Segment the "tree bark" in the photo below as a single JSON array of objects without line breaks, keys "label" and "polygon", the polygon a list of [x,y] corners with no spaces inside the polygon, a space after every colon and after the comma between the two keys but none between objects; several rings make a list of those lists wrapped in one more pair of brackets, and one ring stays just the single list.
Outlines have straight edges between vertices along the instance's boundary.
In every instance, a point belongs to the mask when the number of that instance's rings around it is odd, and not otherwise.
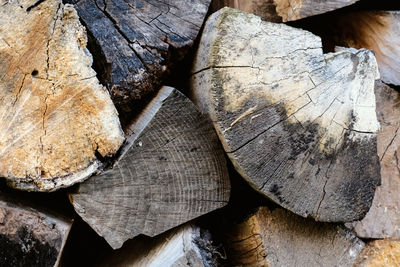
[{"label": "tree bark", "polygon": [[57,216],[53,215],[45,211],[40,211],[29,206],[20,204],[20,199],[13,199],[2,194],[0,198],[0,266],[58,266],[62,252],[73,221]]},{"label": "tree bark", "polygon": [[377,104],[377,113],[381,128],[377,135],[378,151],[380,159],[382,184],[377,188],[371,208],[365,217],[361,221],[353,223],[351,226],[359,237],[368,238],[400,238],[400,232],[400,164],[399,158],[400,152],[400,136],[398,136],[400,127],[400,111],[399,107],[400,99],[400,93],[381,82],[376,83],[375,92]]},{"label": "tree bark", "polygon": [[363,218],[371,205],[376,186],[380,183],[380,170],[376,147],[376,132],[379,126],[375,111],[374,80],[379,76],[376,61],[371,51],[350,49],[333,54],[323,54],[320,39],[308,32],[281,24],[262,22],[260,18],[232,9],[224,8],[211,16],[206,24],[196,57],[192,78],[192,98],[201,110],[211,117],[224,148],[236,169],[255,189],[282,206],[304,217],[311,216],[317,220],[337,222],[351,221]]},{"label": "tree bark", "polygon": [[184,57],[194,42],[202,25],[211,0],[194,0],[190,1],[180,0],[159,1],[155,0],[146,1],[120,0],[70,0],[69,3],[74,3],[80,17],[88,30],[92,46],[97,62],[97,72],[101,74],[101,79],[106,84],[117,107],[124,112],[129,112],[132,108],[132,101],[140,99],[145,95],[161,87],[163,78],[169,68],[175,63]]},{"label": "tree bark", "polygon": [[104,157],[113,155],[117,151],[124,139],[116,110],[106,89],[99,84],[95,73],[91,68],[92,59],[86,48],[86,32],[79,22],[76,12],[71,5],[63,5],[60,0],[39,1],[27,0],[22,2],[0,0],[0,7],[0,176],[8,179],[10,185],[19,189],[41,191],[51,191],[86,179],[102,165],[96,154]]},{"label": "tree bark", "polygon": [[100,235],[115,249],[121,247],[126,240],[141,234],[152,236],[156,235],[199,216],[221,207],[228,203],[230,187],[224,154],[221,148],[211,122],[197,110],[190,100],[174,89],[169,87],[163,87],[157,96],[142,113],[131,127],[131,135],[127,140],[127,144],[122,150],[122,154],[119,160],[112,169],[90,179],[81,185],[78,193],[71,196],[71,200],[78,214]]},{"label": "tree bark", "polygon": [[122,266],[126,267],[130,266],[134,267],[163,266],[167,267],[174,266],[186,266],[201,267],[218,266],[217,260],[219,255],[213,245],[210,234],[206,231],[194,225],[184,225],[154,238],[140,237],[130,241],[121,249],[117,251],[103,262],[102,266]]},{"label": "tree bark", "polygon": [[279,208],[271,211],[266,207],[260,207],[255,214],[243,222],[226,229],[224,234],[225,240],[224,247],[228,258],[231,262],[233,266],[268,266],[270,267],[279,266],[352,266],[364,246],[363,242],[343,227],[326,223],[318,223],[310,219],[305,219]]}]

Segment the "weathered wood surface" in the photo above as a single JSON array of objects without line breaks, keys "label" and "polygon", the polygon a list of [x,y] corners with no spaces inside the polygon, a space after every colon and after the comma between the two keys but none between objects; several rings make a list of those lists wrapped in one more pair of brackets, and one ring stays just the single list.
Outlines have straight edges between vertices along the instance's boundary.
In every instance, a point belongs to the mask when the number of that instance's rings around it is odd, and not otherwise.
[{"label": "weathered wood surface", "polygon": [[164,1],[152,0],[146,1],[124,0],[70,0],[69,3],[74,3],[80,17],[84,23],[92,39],[92,50],[96,53],[97,69],[110,92],[115,104],[122,110],[127,112],[131,110],[130,104],[132,100],[138,100],[151,91],[157,90],[161,87],[163,75],[175,62],[184,57],[195,40],[202,25],[211,0],[172,0]]},{"label": "weathered wood surface", "polygon": [[393,267],[400,266],[400,241],[388,240],[377,240],[367,243],[366,245],[354,266],[355,267]]},{"label": "weathered wood surface", "polygon": [[365,48],[373,50],[377,59],[382,81],[392,84],[400,85],[400,37],[400,11],[360,11],[358,12],[350,12],[331,17],[325,22],[327,26],[323,35],[330,39],[338,45],[357,48]]},{"label": "weathered wood surface", "polygon": [[235,8],[261,17],[262,19],[273,22],[284,22],[297,20],[331,11],[353,4],[359,0],[323,0],[325,1],[317,0],[215,0],[212,5],[213,10],[217,10],[224,6]]},{"label": "weathered wood surface", "polygon": [[376,83],[375,91],[377,106],[377,113],[381,128],[377,135],[378,151],[380,159],[382,184],[376,190],[374,199],[371,208],[363,220],[352,224],[353,229],[359,237],[368,238],[400,238],[400,167],[399,163],[400,149],[400,138],[399,134],[400,124],[400,93],[381,82]]},{"label": "weathered wood surface", "polygon": [[172,266],[176,267],[181,266],[206,267],[217,266],[217,254],[215,254],[210,234],[197,226],[191,225],[184,225],[154,238],[144,237],[139,237],[127,242],[125,246],[117,251],[105,260],[100,266],[142,267],[168,267]]},{"label": "weathered wood surface", "polygon": [[157,96],[142,113],[131,128],[131,134],[119,160],[114,168],[88,180],[80,186],[78,193],[71,196],[71,200],[77,212],[86,222],[114,248],[120,248],[124,241],[140,234],[153,236],[227,204],[230,187],[224,154],[211,123],[205,116],[201,114],[189,100],[173,88],[163,87]]},{"label": "weathered wood surface", "polygon": [[72,224],[72,220],[65,219],[30,207],[21,205],[19,200],[9,198],[2,195],[0,198],[0,266],[58,266],[62,251]]},{"label": "weathered wood surface", "polygon": [[376,132],[379,127],[375,111],[374,81],[379,75],[375,58],[372,51],[349,49],[333,54],[323,54],[320,39],[308,32],[281,24],[262,22],[260,18],[234,9],[224,8],[211,16],[206,24],[197,54],[192,77],[192,98],[201,110],[210,115],[224,148],[236,169],[252,186],[280,205],[304,217],[310,216],[320,221],[352,221],[363,217],[371,205],[376,186],[380,183],[380,171],[376,145]]},{"label": "weathered wood surface", "polygon": [[264,21],[265,20],[272,22],[282,22],[282,18],[276,14],[276,6],[273,0],[214,0],[211,4],[211,10],[215,12],[225,6],[241,10],[248,13],[254,14],[261,17]]},{"label": "weathered wood surface", "polygon": [[276,11],[279,16],[282,17],[283,22],[292,21],[316,15],[324,13],[338,9],[353,4],[359,0],[326,0],[322,1],[318,0],[274,0],[276,7]]},{"label": "weathered wood surface", "polygon": [[90,176],[102,164],[95,155],[99,152],[103,157],[113,155],[118,149],[123,141],[123,135],[116,110],[106,89],[99,84],[95,72],[91,69],[92,59],[86,48],[86,34],[72,5],[62,5],[61,0],[35,1],[31,0],[21,1],[8,1],[0,0],[0,164],[0,176],[7,178],[11,186],[27,190],[47,191],[71,185]]},{"label": "weathered wood surface", "polygon": [[232,262],[232,266],[268,266],[270,267],[279,266],[352,266],[364,246],[363,242],[343,227],[325,223],[318,223],[311,219],[305,219],[289,212],[279,208],[271,211],[266,207],[260,207],[256,213],[244,222],[234,225],[231,229],[226,229],[225,236],[224,246],[228,259]]}]

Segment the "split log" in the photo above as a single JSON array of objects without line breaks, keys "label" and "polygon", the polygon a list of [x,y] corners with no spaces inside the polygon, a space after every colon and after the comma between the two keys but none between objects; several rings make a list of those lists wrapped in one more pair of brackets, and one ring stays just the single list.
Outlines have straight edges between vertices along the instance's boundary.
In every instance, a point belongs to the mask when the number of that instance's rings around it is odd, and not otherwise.
[{"label": "split log", "polygon": [[158,90],[162,84],[162,77],[173,63],[182,59],[194,42],[202,25],[211,0],[175,0],[163,1],[153,0],[145,1],[123,0],[69,0],[70,3],[74,3],[79,15],[87,29],[90,37],[93,52],[97,61],[97,70],[110,92],[115,104],[125,112],[129,112],[132,100],[138,100],[151,91]]},{"label": "split log", "polygon": [[400,154],[400,136],[398,135],[400,127],[400,93],[381,82],[376,84],[375,91],[377,106],[378,119],[381,125],[381,129],[377,134],[378,152],[380,159],[382,184],[376,190],[374,199],[371,207],[364,219],[351,225],[353,229],[359,237],[368,238],[400,238],[400,164],[399,158]]},{"label": "split log", "polygon": [[342,227],[326,223],[318,223],[311,219],[305,219],[279,208],[271,211],[266,207],[260,207],[256,213],[245,221],[226,229],[223,235],[225,240],[224,247],[228,258],[234,266],[322,266],[352,266],[365,244],[349,231]]},{"label": "split log", "polygon": [[216,0],[213,4],[213,9],[216,10],[224,6],[235,8],[259,16],[265,20],[273,22],[282,22],[293,21],[331,11],[353,4],[360,0],[326,0],[322,1],[318,0]]},{"label": "split log", "polygon": [[400,241],[384,240],[376,240],[366,244],[366,245],[354,266],[361,267],[369,267],[396,266],[400,266]]},{"label": "split log", "polygon": [[357,12],[352,12],[330,17],[323,23],[327,25],[326,29],[320,30],[322,35],[336,44],[342,46],[358,48],[365,48],[373,50],[377,59],[382,81],[392,84],[400,85],[400,40],[398,37],[400,33],[400,12],[396,11],[361,11]]},{"label": "split log", "polygon": [[0,171],[0,176],[7,178],[11,186],[26,190],[48,191],[64,187],[83,180],[90,176],[101,164],[96,155],[104,157],[113,155],[118,149],[123,141],[123,135],[116,110],[106,89],[99,84],[95,72],[91,69],[92,59],[86,48],[86,34],[78,19],[76,12],[71,5],[63,5],[60,0],[38,1],[10,1],[0,0]]},{"label": "split log", "polygon": [[139,237],[128,242],[124,247],[117,251],[103,262],[100,266],[146,267],[156,267],[161,266],[165,267],[176,266],[192,266],[199,267],[218,266],[217,262],[218,254],[213,246],[210,233],[194,225],[185,225],[154,238],[144,237]]},{"label": "split log", "polygon": [[210,121],[196,109],[190,100],[174,89],[169,87],[163,87],[157,96],[142,113],[131,127],[131,135],[127,140],[128,145],[123,148],[121,157],[112,169],[90,179],[81,185],[77,194],[71,195],[71,200],[77,213],[100,235],[115,249],[121,247],[125,241],[140,234],[154,236],[199,216],[226,205],[229,198],[229,181],[224,154],[214,130]]},{"label": "split log", "polygon": [[73,221],[61,217],[20,204],[20,200],[13,199],[6,197],[2,194],[0,198],[0,266],[58,266],[62,252]]},{"label": "split log", "polygon": [[191,82],[192,86],[192,97],[202,111],[210,115],[224,148],[236,169],[254,188],[282,206],[304,217],[311,216],[320,221],[350,221],[364,217],[371,205],[376,186],[380,183],[380,171],[376,145],[376,132],[379,127],[375,111],[374,81],[379,75],[375,58],[372,51],[349,49],[333,54],[323,54],[320,39],[309,32],[284,25],[264,22],[258,17],[225,7],[211,16],[206,24],[197,54]]},{"label": "split log", "polygon": [[215,12],[216,11],[226,6],[229,7],[241,10],[248,13],[254,14],[261,17],[264,20],[272,22],[282,22],[282,18],[276,14],[276,6],[273,0],[217,0],[213,0],[211,6],[211,10]]}]

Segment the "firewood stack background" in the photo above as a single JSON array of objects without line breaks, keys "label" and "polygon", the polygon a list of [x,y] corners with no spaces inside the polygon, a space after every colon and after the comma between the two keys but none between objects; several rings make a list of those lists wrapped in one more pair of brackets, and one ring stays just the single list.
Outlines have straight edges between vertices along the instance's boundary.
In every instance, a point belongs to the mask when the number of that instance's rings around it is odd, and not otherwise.
[{"label": "firewood stack background", "polygon": [[0,266],[400,266],[400,132],[400,5],[390,1],[336,0],[0,0],[0,178],[0,244]]}]

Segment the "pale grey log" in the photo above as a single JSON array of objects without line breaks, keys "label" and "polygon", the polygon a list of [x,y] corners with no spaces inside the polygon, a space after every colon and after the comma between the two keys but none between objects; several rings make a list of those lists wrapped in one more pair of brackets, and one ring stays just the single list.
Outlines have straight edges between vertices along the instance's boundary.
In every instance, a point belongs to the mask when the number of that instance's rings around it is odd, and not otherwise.
[{"label": "pale grey log", "polygon": [[182,267],[186,266],[201,267],[207,267],[216,266],[216,256],[213,252],[214,249],[210,234],[197,226],[191,225],[184,225],[154,238],[143,237],[139,237],[126,243],[123,248],[117,251],[106,259],[100,266],[131,267]]},{"label": "pale grey log", "polygon": [[400,163],[399,159],[400,155],[400,131],[400,93],[381,82],[377,82],[375,90],[377,105],[377,112],[381,127],[377,137],[378,147],[378,153],[380,158],[382,183],[376,190],[374,199],[371,208],[363,220],[354,223],[350,225],[359,237],[368,238],[400,238]]},{"label": "pale grey log", "polygon": [[365,244],[348,230],[341,226],[327,223],[322,223],[316,222],[311,219],[305,219],[280,208],[275,209],[271,211],[266,207],[260,207],[254,215],[250,217],[242,223],[232,225],[224,230],[224,246],[227,256],[232,262],[233,266],[251,266],[255,267],[262,266],[276,267],[285,266],[305,266],[309,267],[318,266],[351,266],[357,259]]},{"label": "pale grey log", "polygon": [[376,132],[379,127],[375,111],[374,82],[379,76],[376,60],[372,51],[349,49],[336,53],[323,55],[320,38],[306,31],[279,24],[261,21],[259,17],[225,7],[211,16],[207,21],[196,57],[192,78],[192,98],[202,111],[209,114],[225,149],[238,172],[256,189],[282,206],[304,217],[310,216],[320,221],[352,221],[363,217],[370,207],[376,186],[380,183],[380,171],[376,145]]},{"label": "pale grey log", "polygon": [[71,200],[77,213],[100,235],[104,237],[113,248],[119,248],[127,240],[141,234],[153,236],[225,205],[229,198],[229,181],[224,154],[214,130],[210,121],[196,109],[190,100],[174,89],[169,87],[163,87],[156,97],[143,112],[131,127],[131,134],[120,158],[112,169],[90,179],[81,185],[78,193],[71,195]]}]

